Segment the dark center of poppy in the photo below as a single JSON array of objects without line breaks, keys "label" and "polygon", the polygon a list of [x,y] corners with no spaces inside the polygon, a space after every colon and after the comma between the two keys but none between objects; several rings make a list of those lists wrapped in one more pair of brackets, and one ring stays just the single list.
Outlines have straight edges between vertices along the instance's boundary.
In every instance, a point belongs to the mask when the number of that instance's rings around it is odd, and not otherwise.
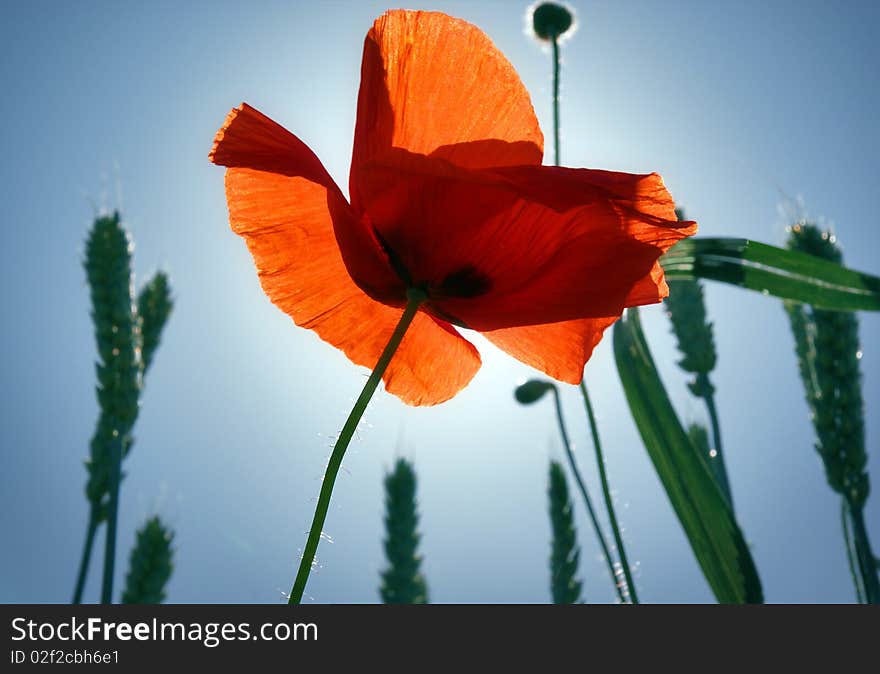
[{"label": "dark center of poppy", "polygon": [[492,281],[487,275],[481,272],[473,265],[465,264],[447,275],[439,284],[434,282],[417,280],[403,262],[401,258],[388,243],[378,229],[374,228],[375,235],[387,257],[394,272],[403,282],[408,287],[418,287],[425,291],[429,299],[460,298],[472,298],[488,293],[492,286]]},{"label": "dark center of poppy", "polygon": [[471,265],[466,265],[447,275],[443,281],[436,288],[436,294],[442,297],[471,298],[485,294],[492,288],[492,282],[490,278]]}]

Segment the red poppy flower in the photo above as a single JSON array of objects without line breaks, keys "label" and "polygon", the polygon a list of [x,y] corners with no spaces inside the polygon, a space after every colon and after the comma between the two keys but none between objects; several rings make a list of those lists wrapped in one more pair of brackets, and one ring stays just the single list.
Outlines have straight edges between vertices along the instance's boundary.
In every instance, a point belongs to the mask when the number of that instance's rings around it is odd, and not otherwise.
[{"label": "red poppy flower", "polygon": [[678,240],[696,232],[696,223],[676,221],[673,201],[659,176],[542,166],[543,138],[528,95],[512,66],[477,27],[443,14],[397,10],[377,19],[365,40],[348,201],[313,152],[296,137],[246,103],[231,112],[216,137],[210,160],[227,168],[226,189],[232,229],[246,239],[267,296],[296,322],[340,349],[356,364],[373,368],[401,316],[408,287],[420,287],[428,295],[383,377],[386,390],[412,405],[429,405],[450,399],[470,381],[480,366],[479,353],[453,326],[472,328],[519,360],[565,382],[579,383],[585,364],[604,331],[629,306],[656,303],[669,293],[657,258]]}]

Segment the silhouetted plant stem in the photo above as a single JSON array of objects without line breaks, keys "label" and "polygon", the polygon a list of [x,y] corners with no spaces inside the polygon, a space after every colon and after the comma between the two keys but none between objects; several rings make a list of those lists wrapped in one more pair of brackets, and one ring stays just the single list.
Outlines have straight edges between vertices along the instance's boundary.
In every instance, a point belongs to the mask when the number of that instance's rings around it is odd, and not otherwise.
[{"label": "silhouetted plant stem", "polygon": [[597,538],[608,567],[615,589],[621,602],[626,603],[627,599],[617,575],[614,564],[614,559],[611,554],[598,520],[587,489],[576,463],[563,417],[559,393],[557,388],[553,385],[552,389],[557,419],[568,464],[580,491]]},{"label": "silhouetted plant stem", "polygon": [[[614,566],[614,560],[611,555],[603,533],[597,519],[585,485],[575,462],[571,447],[565,427],[557,388],[553,386],[553,391],[560,431],[563,437],[563,443],[570,467],[581,492],[597,537],[608,565],[616,591],[622,603],[626,603],[627,599],[619,581]],[[554,164],[559,167],[561,163],[560,142],[560,106],[559,99],[561,60],[558,34],[552,34],[550,40],[552,49],[553,69],[553,89],[552,96],[554,143]]]},{"label": "silhouetted plant stem", "polygon": [[627,586],[630,600],[634,605],[639,603],[635,587],[615,512],[610,492],[600,440],[593,410],[587,389],[583,381],[579,384],[584,401],[595,450],[603,494],[612,530],[614,536]]},{"label": "silhouetted plant stem", "polygon": [[701,397],[702,397],[706,405],[712,429],[715,454],[708,457],[708,463],[732,511],[734,508],[731,490],[722,447],[719,421],[715,404],[712,388],[708,387]]},{"label": "silhouetted plant stem", "polygon": [[552,47],[553,69],[553,112],[554,134],[554,164],[559,167],[561,163],[560,150],[560,125],[559,98],[561,62],[558,37],[554,36],[551,41]]},{"label": "silhouetted plant stem", "polygon": [[98,526],[98,521],[93,508],[90,507],[90,514],[77,579],[72,602],[74,604],[80,604],[81,602],[90,563],[91,555],[95,537]]},{"label": "silhouetted plant stem", "polygon": [[107,526],[105,544],[105,551],[101,603],[106,604],[112,604],[117,531],[119,496],[119,487],[121,476],[122,446],[122,436],[117,436],[111,444],[111,464]]},{"label": "silhouetted plant stem", "polygon": [[852,524],[852,535],[856,558],[863,584],[864,600],[868,604],[880,604],[880,582],[878,576],[875,558],[872,551],[864,520],[863,508],[850,502],[847,507]]},{"label": "silhouetted plant stem", "polygon": [[296,578],[289,599],[289,604],[300,604],[310,573],[328,510],[334,484],[346,450],[363,415],[370,400],[420,306],[426,297],[423,291],[410,288],[407,293],[408,301],[400,320],[378,360],[342,429],[333,449],[326,469],[312,523]]},{"label": "silhouetted plant stem", "polygon": [[865,598],[859,571],[857,569],[856,552],[850,529],[849,516],[849,509],[846,500],[842,498],[841,503],[841,520],[845,543],[848,565],[852,578],[856,594],[857,602],[861,604],[865,604]]}]

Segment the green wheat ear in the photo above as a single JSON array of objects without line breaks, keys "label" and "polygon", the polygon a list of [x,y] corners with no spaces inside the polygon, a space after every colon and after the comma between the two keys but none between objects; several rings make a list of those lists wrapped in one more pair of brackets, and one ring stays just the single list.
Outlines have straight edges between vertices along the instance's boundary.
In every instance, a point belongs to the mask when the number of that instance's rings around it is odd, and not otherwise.
[{"label": "green wheat ear", "polygon": [[708,393],[714,392],[709,376],[716,364],[717,357],[715,348],[712,324],[707,319],[702,285],[697,280],[668,280],[669,294],[665,302],[682,357],[678,364],[684,370],[694,375],[694,380],[687,385],[695,396],[702,397]]},{"label": "green wheat ear", "polygon": [[157,515],[148,520],[136,535],[136,541],[131,553],[126,585],[122,598],[123,604],[159,604],[166,598],[165,587],[173,571],[173,551],[172,546],[173,532],[162,524]]},{"label": "green wheat ear", "polygon": [[[682,358],[678,363],[681,368],[695,377],[687,385],[693,396],[703,399],[711,422],[711,447],[701,452],[729,505],[733,508],[733,500],[722,449],[720,426],[714,399],[715,389],[709,377],[716,365],[717,355],[712,324],[708,320],[702,283],[695,279],[669,279],[669,295],[664,301]],[[675,214],[680,221],[685,219],[684,210],[676,209]],[[710,439],[707,432],[705,439],[708,447]],[[691,439],[700,441],[704,438],[692,436]]]},{"label": "green wheat ear", "polygon": [[387,474],[384,481],[386,497],[386,515],[385,519],[386,535],[384,546],[389,566],[381,575],[380,595],[384,604],[428,604],[428,592],[425,579],[420,571],[422,558],[416,553],[421,536],[417,533],[418,517],[416,502],[417,479],[413,466],[405,459],[399,457],[392,472]]},{"label": "green wheat ear", "polygon": [[143,287],[135,303],[131,265],[132,244],[121,223],[119,213],[97,218],[87,240],[84,265],[91,292],[93,322],[100,361],[96,366],[98,382],[97,391],[100,413],[90,445],[90,456],[86,463],[88,474],[86,493],[99,523],[106,520],[110,480],[110,448],[115,437],[121,437],[123,458],[127,455],[133,444],[131,433],[138,414],[144,375],[151,364],[173,306],[167,274],[159,272]]},{"label": "green wheat ear", "polygon": [[96,392],[101,412],[90,445],[90,456],[87,462],[88,478],[86,493],[99,522],[106,519],[109,494],[112,442],[121,437],[124,452],[130,442],[128,433],[137,415],[141,373],[139,350],[139,324],[134,308],[131,265],[132,246],[127,233],[122,227],[118,213],[96,219],[87,240],[84,264],[90,289],[93,322],[99,357],[96,369],[98,383]]},{"label": "green wheat ear", "polygon": [[[173,306],[167,275],[159,272],[143,287],[135,302],[131,264],[132,244],[117,211],[111,215],[97,217],[88,235],[83,263],[89,284],[94,328],[99,357],[96,367],[99,414],[86,462],[87,478],[85,492],[90,505],[85,543],[73,597],[74,604],[81,601],[97,529],[110,518],[111,490],[116,467],[112,456],[126,457],[133,444],[132,431],[138,414],[144,376],[152,361]],[[118,478],[124,477],[120,468]]]},{"label": "green wheat ear", "polygon": [[549,507],[552,535],[550,564],[552,597],[555,604],[574,604],[580,601],[582,585],[576,578],[580,553],[577,541],[571,502],[564,472],[560,464],[551,460],[549,474]]},{"label": "green wheat ear", "polygon": [[[829,311],[788,301],[784,303],[794,337],[799,369],[816,435],[815,448],[821,457],[829,486],[844,499],[844,533],[846,540],[850,537],[847,519],[851,520],[853,547],[846,543],[851,565],[859,574],[854,574],[857,596],[869,603],[880,603],[880,581],[864,522],[863,510],[870,491],[865,443],[864,404],[861,387],[860,352],[857,317],[854,313]],[[803,223],[791,227],[787,247],[840,264],[843,256],[834,236],[811,224]]]},{"label": "green wheat ear", "polygon": [[171,313],[173,305],[168,277],[165,273],[160,271],[155,274],[152,279],[145,284],[138,295],[137,311],[141,321],[141,357],[144,371],[148,370],[160,341],[163,329]]},{"label": "green wheat ear", "polygon": [[[708,322],[702,285],[696,279],[671,279],[667,282],[669,287],[669,296],[664,300],[677,340],[678,348],[683,357],[679,362],[679,366],[684,370],[695,375],[694,380],[687,385],[696,397],[710,396],[715,392],[708,376],[715,367],[717,359],[712,324]],[[685,220],[684,210],[676,207],[675,212],[678,221]]]},{"label": "green wheat ear", "polygon": [[[829,484],[836,491],[847,497],[855,507],[863,506],[869,493],[864,428],[864,405],[861,388],[860,353],[857,316],[853,313],[822,310],[791,302],[785,302],[795,340],[798,363],[817,438],[816,448],[822,458]],[[787,247],[838,263],[842,263],[842,254],[833,236],[810,223],[791,228]]]}]

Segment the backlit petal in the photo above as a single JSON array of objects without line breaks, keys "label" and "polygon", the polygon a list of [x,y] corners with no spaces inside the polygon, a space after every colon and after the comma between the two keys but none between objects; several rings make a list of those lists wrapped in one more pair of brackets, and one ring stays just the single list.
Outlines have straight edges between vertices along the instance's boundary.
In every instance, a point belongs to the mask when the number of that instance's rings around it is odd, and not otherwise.
[{"label": "backlit petal", "polygon": [[[231,165],[226,174],[226,191],[232,229],[244,238],[254,259],[262,287],[273,303],[293,318],[297,325],[313,330],[324,340],[342,350],[354,363],[369,368],[374,367],[403,311],[372,300],[352,280],[339,247],[336,232],[355,228],[353,212],[314,155],[297,139],[273,123],[250,124],[260,119],[250,113],[234,114],[219,135],[211,159]],[[449,325],[422,313],[417,315],[384,376],[387,390],[410,404],[430,405],[449,399],[468,383],[481,364],[476,349]],[[236,119],[245,121],[248,136],[238,136]]]},{"label": "backlit petal", "polygon": [[427,284],[437,315],[481,331],[618,315],[628,306],[659,301],[667,293],[657,258],[674,243],[696,231],[695,223],[678,221],[668,192],[657,174],[641,175],[536,166],[465,170],[441,160],[395,150],[371,162],[363,170],[364,208],[388,251],[411,274],[413,282]]},{"label": "backlit petal", "polygon": [[365,41],[358,106],[350,190],[355,208],[359,206],[358,170],[366,161],[394,146],[421,154],[441,156],[460,166],[472,168],[542,163],[543,139],[528,93],[513,67],[482,31],[467,22],[434,12],[392,10],[376,20]]},{"label": "backlit petal", "polygon": [[581,319],[550,324],[509,328],[485,332],[484,336],[494,344],[518,360],[543,372],[554,379],[572,384],[578,384],[582,378],[584,367],[602,336],[605,329],[615,322],[619,316],[601,318]]},{"label": "backlit petal", "polygon": [[[209,158],[213,163],[233,168],[247,168],[292,178],[302,178],[306,180],[290,183],[308,190],[307,182],[325,188],[313,195],[323,195],[324,209],[332,214],[331,225],[350,276],[355,279],[360,287],[373,296],[405,298],[405,289],[393,271],[372,230],[360,221],[319,159],[300,139],[249,105],[244,104],[232,110],[216,136]],[[279,186],[280,194],[276,197],[286,203],[290,200],[283,194],[285,187]],[[267,211],[274,207],[274,203],[264,204]],[[305,200],[304,207],[317,207]],[[235,197],[248,197],[244,191]]]},{"label": "backlit petal", "polygon": [[[313,330],[324,340],[343,351],[354,363],[373,369],[403,311],[371,300],[349,277],[335,238],[325,188],[300,177],[290,177],[247,169],[234,168],[227,171],[226,183],[232,229],[245,238],[256,265],[261,284],[268,297],[300,326]],[[439,323],[426,314],[418,313],[384,376],[387,390],[409,404],[428,405],[445,401],[453,396],[470,381],[481,363],[476,349],[450,326]]]}]

